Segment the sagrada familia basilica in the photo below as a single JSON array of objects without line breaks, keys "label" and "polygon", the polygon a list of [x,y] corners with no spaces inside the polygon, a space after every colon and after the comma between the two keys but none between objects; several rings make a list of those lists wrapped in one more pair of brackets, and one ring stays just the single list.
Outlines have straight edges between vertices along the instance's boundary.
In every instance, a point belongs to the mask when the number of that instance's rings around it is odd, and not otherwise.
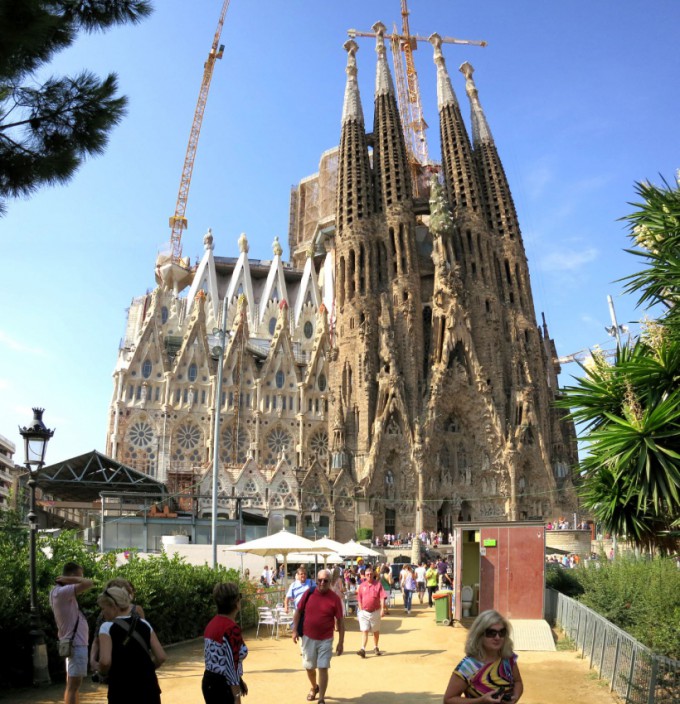
[{"label": "sagrada familia basilica", "polygon": [[[375,24],[377,60],[372,132],[367,130],[357,80],[357,43],[349,39],[339,146],[322,154],[318,173],[302,180],[292,191],[288,263],[276,238],[271,260],[251,259],[245,234],[238,241],[238,257],[216,257],[211,232],[204,237],[204,254],[197,266],[176,277],[177,264],[157,263],[157,289],[132,301],[115,371],[107,441],[108,455],[165,483],[181,509],[211,516],[212,465],[217,452],[219,471],[218,515],[233,518],[238,501],[250,514],[281,515],[292,531],[307,532],[312,511],[320,515],[319,532],[343,541],[353,537],[358,527],[371,528],[376,535],[449,529],[459,521],[546,519],[576,509],[570,469],[576,462],[575,428],[552,403],[559,393],[557,354],[544,319],[537,324],[526,254],[510,189],[468,62],[461,66],[471,110],[471,139],[443,56],[441,36],[432,35],[441,139],[441,164],[418,165],[409,157],[385,46],[384,25]],[[219,328],[227,331],[223,353],[217,348]]]}]

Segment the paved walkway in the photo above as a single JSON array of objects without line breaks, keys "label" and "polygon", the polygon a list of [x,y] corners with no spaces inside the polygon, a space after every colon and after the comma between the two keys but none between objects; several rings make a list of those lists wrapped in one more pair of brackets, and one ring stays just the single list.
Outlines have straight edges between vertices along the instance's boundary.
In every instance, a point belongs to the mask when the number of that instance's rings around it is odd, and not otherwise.
[{"label": "paved walkway", "polygon": [[[397,607],[384,619],[380,644],[385,653],[380,657],[369,655],[364,661],[355,654],[361,642],[356,618],[348,618],[344,656],[332,660],[327,698],[329,704],[344,702],[359,704],[441,704],[442,696],[453,668],[462,657],[466,631],[463,627],[446,627],[435,625],[433,609],[416,604],[409,618]],[[607,686],[597,680],[574,651],[553,652],[521,652],[519,661],[525,684],[522,704],[614,704]],[[304,704],[309,687],[307,678],[301,668],[298,648],[288,636],[275,640],[266,636],[256,640],[254,630],[244,634],[251,653],[245,662],[245,679],[251,691],[243,704]],[[159,672],[163,704],[203,704],[200,688],[203,665],[203,644],[201,639],[168,648],[168,660]],[[46,689],[3,693],[12,704],[53,704],[63,699],[63,685],[54,685]],[[88,681],[82,688],[80,704],[105,704],[107,690]]]}]

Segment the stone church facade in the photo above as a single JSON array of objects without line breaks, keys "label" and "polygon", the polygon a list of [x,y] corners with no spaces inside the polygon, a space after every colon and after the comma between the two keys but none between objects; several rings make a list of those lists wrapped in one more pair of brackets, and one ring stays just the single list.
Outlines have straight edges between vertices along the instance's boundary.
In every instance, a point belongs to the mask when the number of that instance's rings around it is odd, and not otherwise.
[{"label": "stone church facade", "polygon": [[[378,23],[373,131],[366,130],[357,80],[357,43],[347,41],[347,74],[339,147],[322,155],[319,172],[301,181],[291,192],[290,264],[276,238],[271,261],[250,259],[247,237],[240,236],[238,258],[215,256],[212,233],[204,238],[205,252],[183,291],[164,271],[157,271],[158,288],[132,301],[115,371],[107,444],[109,455],[166,483],[182,509],[210,516],[213,454],[218,452],[218,515],[234,517],[238,501],[249,513],[281,515],[292,529],[310,536],[312,511],[320,513],[319,532],[346,541],[362,526],[377,534],[448,530],[455,521],[547,519],[577,508],[569,468],[576,463],[575,428],[551,403],[559,392],[557,355],[545,323],[536,322],[526,255],[509,185],[481,104],[470,64],[461,67],[471,108],[472,140],[469,136],[436,34],[431,39],[436,67],[442,162],[424,167],[412,161],[407,150],[385,50],[384,27]],[[215,330],[225,325],[227,333],[219,391]],[[216,438],[216,405],[221,419]]]}]

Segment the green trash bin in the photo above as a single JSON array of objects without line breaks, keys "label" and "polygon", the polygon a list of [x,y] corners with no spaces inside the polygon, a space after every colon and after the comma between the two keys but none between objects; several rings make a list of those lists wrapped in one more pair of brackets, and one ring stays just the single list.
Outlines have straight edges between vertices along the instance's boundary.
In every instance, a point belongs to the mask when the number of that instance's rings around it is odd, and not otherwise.
[{"label": "green trash bin", "polygon": [[438,592],[433,595],[435,610],[435,617],[436,623],[447,626],[452,623],[452,590]]}]

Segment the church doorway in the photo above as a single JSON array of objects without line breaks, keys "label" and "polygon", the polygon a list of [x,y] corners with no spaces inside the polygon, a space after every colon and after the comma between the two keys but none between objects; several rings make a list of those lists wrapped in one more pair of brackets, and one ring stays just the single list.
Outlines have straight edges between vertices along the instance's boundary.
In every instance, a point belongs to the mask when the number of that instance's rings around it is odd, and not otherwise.
[{"label": "church doorway", "polygon": [[396,509],[385,508],[385,533],[391,535],[396,534]]}]

